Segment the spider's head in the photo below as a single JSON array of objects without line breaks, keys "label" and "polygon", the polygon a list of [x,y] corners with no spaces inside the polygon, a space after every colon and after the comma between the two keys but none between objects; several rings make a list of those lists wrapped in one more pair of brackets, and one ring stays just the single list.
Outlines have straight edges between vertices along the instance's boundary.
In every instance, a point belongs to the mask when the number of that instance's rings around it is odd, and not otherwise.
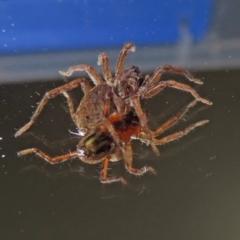
[{"label": "spider's head", "polygon": [[115,93],[123,99],[129,98],[130,97],[135,94],[136,94],[143,82],[143,77],[138,67],[134,66],[132,66],[123,70],[114,80],[114,86],[113,86]]}]

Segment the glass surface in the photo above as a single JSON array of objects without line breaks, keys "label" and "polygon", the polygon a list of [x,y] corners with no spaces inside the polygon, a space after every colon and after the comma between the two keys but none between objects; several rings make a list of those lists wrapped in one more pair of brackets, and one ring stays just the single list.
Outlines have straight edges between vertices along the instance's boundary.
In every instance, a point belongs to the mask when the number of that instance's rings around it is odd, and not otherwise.
[{"label": "glass surface", "polygon": [[[155,156],[151,148],[134,140],[134,166],[151,165],[159,172],[156,176],[148,174],[140,178],[129,175],[124,168],[122,161],[110,165],[111,173],[118,176],[122,175],[129,182],[129,187],[125,187],[120,184],[103,185],[97,180],[102,165],[89,166],[76,159],[68,162],[52,166],[35,155],[17,157],[17,151],[32,147],[36,147],[53,156],[75,149],[77,142],[69,142],[70,136],[69,130],[76,132],[75,127],[68,113],[66,101],[62,96],[50,101],[34,125],[26,134],[18,138],[14,138],[14,133],[29,119],[45,92],[63,84],[63,81],[49,82],[42,82],[1,85],[0,150],[1,165],[0,170],[0,183],[1,195],[0,202],[1,222],[0,227],[1,239],[166,239],[196,239],[213,240],[239,239],[240,235],[240,186],[239,133],[240,71],[213,71],[209,72],[198,72],[194,75],[204,80],[204,85],[196,88],[200,95],[213,101],[213,106],[209,107],[199,103],[185,116],[185,121],[181,121],[167,133],[183,129],[191,123],[204,119],[211,120],[208,124],[199,128],[180,140],[159,148],[161,153],[160,157]],[[149,118],[153,128],[175,114],[192,99],[190,95],[174,89],[168,89],[142,105],[149,111]],[[81,89],[75,92],[77,102],[82,98]],[[184,79],[173,76],[178,80],[195,87]]]}]

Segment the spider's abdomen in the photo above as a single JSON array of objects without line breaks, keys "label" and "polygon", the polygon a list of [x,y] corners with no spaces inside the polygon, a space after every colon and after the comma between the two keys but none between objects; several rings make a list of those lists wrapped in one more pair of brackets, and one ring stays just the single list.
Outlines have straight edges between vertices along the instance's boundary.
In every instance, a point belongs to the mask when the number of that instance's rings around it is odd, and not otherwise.
[{"label": "spider's abdomen", "polygon": [[114,107],[113,102],[107,100],[111,93],[111,88],[112,87],[107,84],[102,84],[97,86],[92,89],[85,95],[80,104],[76,112],[77,116],[77,126],[79,129],[84,128],[89,129],[93,129],[101,123],[103,118],[104,108],[105,104],[110,104],[109,109],[110,112],[113,112],[115,108]]}]

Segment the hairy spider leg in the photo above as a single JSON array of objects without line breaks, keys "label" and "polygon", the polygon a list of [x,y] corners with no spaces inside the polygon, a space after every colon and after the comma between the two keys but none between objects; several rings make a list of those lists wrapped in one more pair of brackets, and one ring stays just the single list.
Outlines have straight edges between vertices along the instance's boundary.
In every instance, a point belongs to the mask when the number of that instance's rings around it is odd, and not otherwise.
[{"label": "hairy spider leg", "polygon": [[186,70],[182,68],[173,66],[171,65],[166,65],[156,68],[156,69],[153,74],[147,81],[147,87],[149,88],[154,85],[156,84],[164,73],[167,72],[174,74],[182,75],[183,76],[190,81],[191,81],[197,84],[202,84],[204,83],[200,80],[195,78]]},{"label": "hairy spider leg", "polygon": [[18,156],[21,156],[29,154],[34,153],[49,163],[53,165],[54,164],[56,164],[62,162],[78,157],[78,155],[77,151],[71,152],[60,156],[52,157],[51,157],[40,150],[36,148],[31,148],[23,150],[19,152],[18,151]]},{"label": "hairy spider leg", "polygon": [[145,166],[139,169],[134,168],[132,165],[133,159],[132,152],[132,148],[130,143],[127,143],[126,146],[126,150],[128,155],[129,155],[127,163],[125,160],[125,167],[127,171],[131,174],[138,176],[141,176],[148,172],[155,174],[156,174],[156,170],[153,168],[149,166]]},{"label": "hairy spider leg", "polygon": [[197,101],[198,100],[194,100],[184,108],[173,117],[172,118],[168,120],[159,127],[158,128],[157,130],[153,131],[151,131],[152,135],[153,136],[155,137],[161,134],[168,129],[178,122],[179,120],[185,116],[185,115],[189,110],[191,108],[196,105]]},{"label": "hairy spider leg", "polygon": [[83,81],[80,83],[82,91],[83,91],[84,95],[86,95],[92,88],[92,87],[89,82],[89,80],[88,82],[85,78],[84,80],[86,81]]},{"label": "hairy spider leg", "polygon": [[109,161],[110,161],[110,157],[109,156],[105,158],[103,162],[103,166],[100,177],[100,182],[104,184],[108,184],[116,182],[120,182],[124,185],[127,185],[127,183],[123,177],[109,177],[107,176]]},{"label": "hairy spider leg", "polygon": [[162,81],[154,85],[144,93],[143,94],[143,98],[145,99],[150,98],[162,91],[164,88],[168,87],[178,89],[187,92],[189,92],[196,100],[208,105],[212,105],[212,102],[199,96],[199,94],[191,87],[185,84],[180,83],[173,80],[169,80],[165,81]]},{"label": "hairy spider leg", "polygon": [[[67,100],[69,108],[69,110],[71,117],[74,122],[76,126],[78,126],[77,121],[78,116],[76,114],[76,109],[74,108],[74,104],[72,99],[68,93],[67,92],[63,92],[63,94]],[[84,80],[86,81],[81,82],[80,84],[83,91],[85,95],[89,92],[92,88],[88,81]]]},{"label": "hairy spider leg", "polygon": [[140,124],[148,139],[147,145],[148,144],[150,144],[155,154],[158,155],[160,154],[159,151],[152,140],[152,135],[147,123],[147,117],[145,113],[143,111],[140,104],[139,99],[138,97],[132,97],[131,99],[135,110],[138,116],[140,123]]},{"label": "hairy spider leg", "polygon": [[[181,131],[176,132],[160,139],[153,138],[152,141],[157,145],[163,145],[172,141],[174,141],[186,135],[190,132],[196,128],[201,126],[209,122],[209,120],[204,120],[197,122],[193,124],[192,124],[185,129]],[[138,137],[144,142],[148,140],[148,139],[145,133],[143,132],[141,132]]]},{"label": "hairy spider leg", "polygon": [[71,76],[74,72],[79,71],[83,71],[87,72],[87,73],[91,79],[94,83],[96,85],[104,84],[103,83],[103,81],[101,77],[97,71],[91,66],[83,64],[79,65],[75,65],[70,67],[66,72],[64,71],[59,71],[60,74],[64,76]]},{"label": "hairy spider leg", "polygon": [[126,43],[120,52],[115,68],[115,76],[116,76],[123,71],[124,65],[125,60],[129,51],[134,52],[136,48],[134,44],[132,43],[127,43],[127,45]]},{"label": "hairy spider leg", "polygon": [[63,94],[67,100],[69,108],[69,112],[71,117],[77,127],[77,120],[76,109],[74,108],[74,104],[72,99],[68,93],[67,92],[63,92]]},{"label": "hairy spider leg", "polygon": [[119,147],[121,150],[123,154],[124,158],[128,156],[125,156],[125,146],[124,142],[122,142],[112,123],[111,123],[109,118],[110,114],[110,103],[111,99],[109,95],[108,97],[106,94],[106,100],[104,105],[103,116],[103,120],[102,118],[103,125],[99,127],[106,127],[107,129],[110,133],[115,142]]},{"label": "hairy spider leg", "polygon": [[113,81],[113,77],[112,76],[109,62],[109,58],[106,53],[101,53],[98,58],[98,65],[101,65],[102,66],[104,79],[105,79],[107,83],[111,85]]},{"label": "hairy spider leg", "polygon": [[[39,115],[42,111],[44,107],[50,99],[54,98],[59,95],[64,93],[77,87],[80,85],[85,85],[85,83],[87,87],[87,80],[82,78],[71,81],[71,82],[64,85],[51,90],[45,93],[44,97],[43,97],[33,115],[30,119],[31,120],[16,132],[15,137],[17,137],[23,133],[33,125]],[[70,112],[74,122],[75,122],[75,117],[74,112],[73,103],[68,96],[67,94],[63,95],[67,98],[70,110]],[[87,88],[86,86],[85,90]]]}]

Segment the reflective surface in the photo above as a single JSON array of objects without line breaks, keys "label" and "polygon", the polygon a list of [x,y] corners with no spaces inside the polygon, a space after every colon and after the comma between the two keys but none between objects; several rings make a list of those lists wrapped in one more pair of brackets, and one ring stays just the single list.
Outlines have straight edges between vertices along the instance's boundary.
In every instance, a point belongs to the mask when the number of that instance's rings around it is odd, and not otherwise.
[{"label": "reflective surface", "polygon": [[[204,85],[196,88],[201,95],[213,101],[213,106],[209,107],[200,103],[186,115],[185,120],[178,123],[170,132],[183,129],[191,123],[208,118],[211,122],[178,141],[160,147],[161,156],[157,157],[152,153],[151,148],[134,141],[134,166],[151,165],[158,171],[157,177],[149,174],[137,179],[125,172],[122,162],[111,165],[111,173],[124,176],[129,183],[129,188],[116,184],[106,186],[99,183],[98,176],[101,165],[90,166],[74,160],[53,167],[34,155],[17,158],[17,151],[32,147],[36,147],[53,156],[75,149],[76,142],[69,140],[71,136],[68,130],[77,131],[67,112],[65,99],[60,96],[50,102],[33,127],[23,136],[16,139],[13,136],[16,130],[28,121],[41,98],[46,91],[63,84],[63,82],[5,85],[1,85],[0,150],[0,182],[1,196],[0,201],[1,221],[0,230],[2,239],[191,239],[240,239],[240,207],[240,162],[239,133],[240,71],[224,71],[220,72],[199,72],[194,75],[204,80]],[[149,111],[149,118],[153,128],[176,113],[192,99],[188,94],[172,89],[167,90],[143,104]],[[76,100],[82,96],[81,90],[76,90]],[[187,84],[186,80],[179,79]]]}]

